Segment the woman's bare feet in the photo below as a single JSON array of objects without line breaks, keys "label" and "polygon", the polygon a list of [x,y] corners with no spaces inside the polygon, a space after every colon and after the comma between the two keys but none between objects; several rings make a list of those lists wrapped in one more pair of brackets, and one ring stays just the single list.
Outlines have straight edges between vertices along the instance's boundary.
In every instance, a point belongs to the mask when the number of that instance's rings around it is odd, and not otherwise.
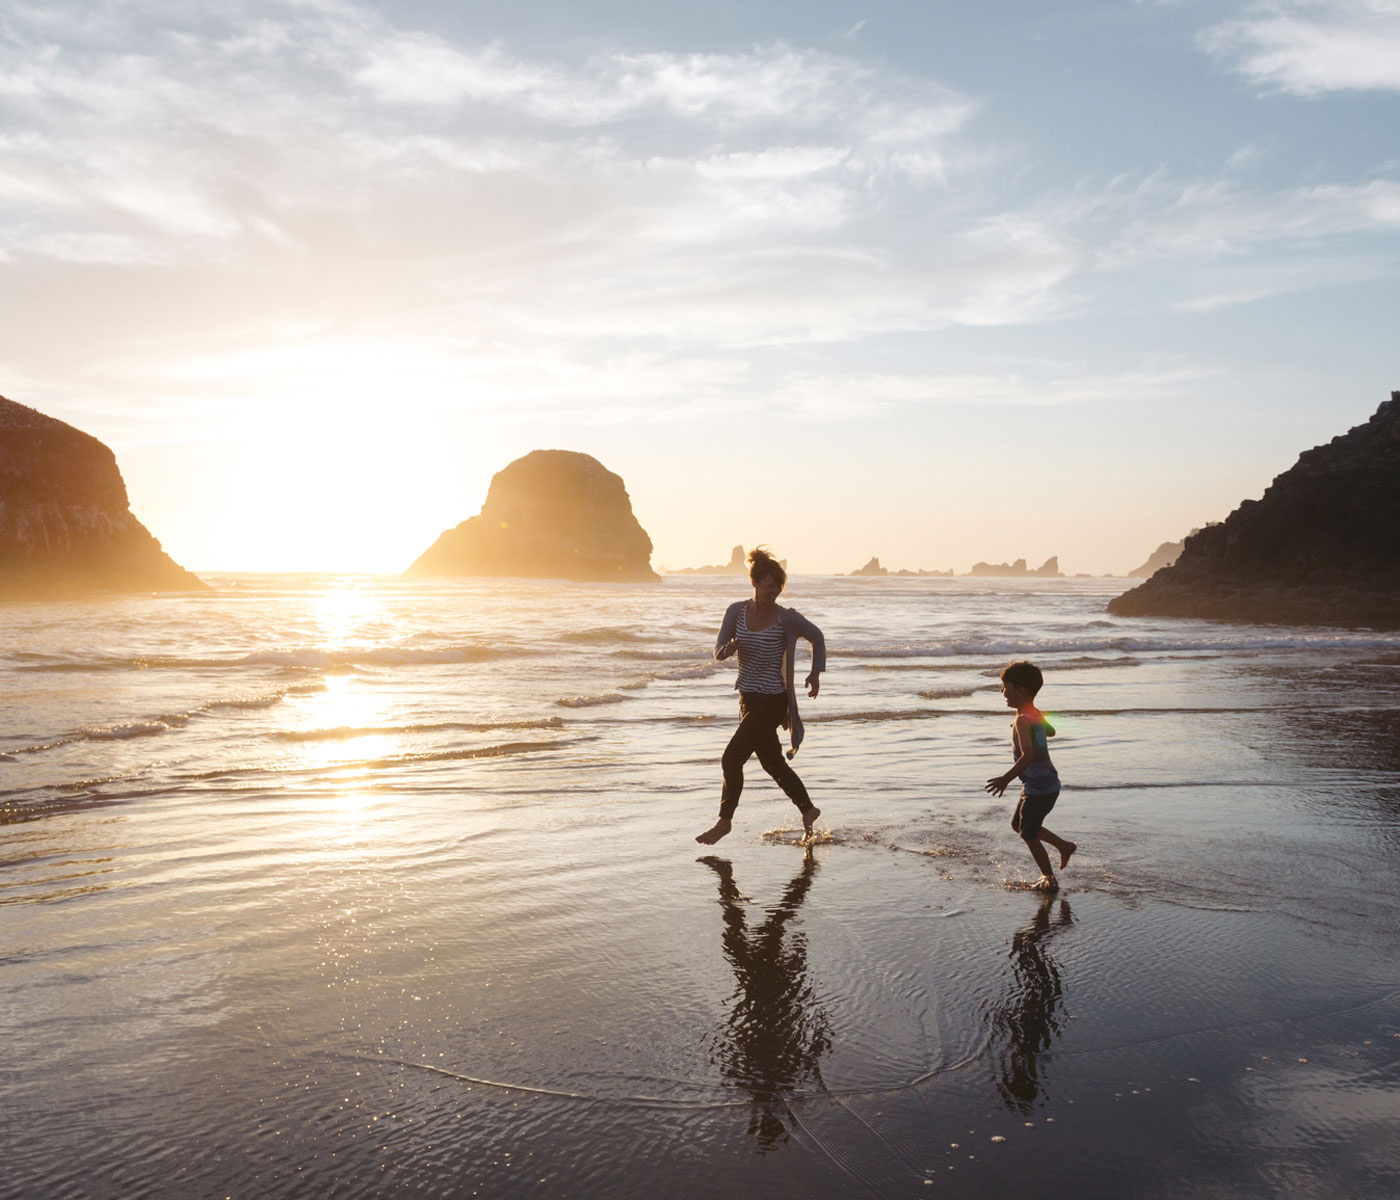
[{"label": "woman's bare feet", "polygon": [[1053,876],[1047,875],[1041,875],[1034,883],[1029,886],[1031,890],[1046,892],[1053,892],[1058,890],[1059,886],[1057,879]]},{"label": "woman's bare feet", "polygon": [[695,838],[698,844],[711,845],[716,843],[731,831],[732,825],[729,820],[720,818],[713,827]]},{"label": "woman's bare feet", "polygon": [[804,830],[804,841],[812,839],[814,830],[814,823],[820,816],[821,810],[813,806],[806,810],[802,815]]},{"label": "woman's bare feet", "polygon": [[1077,848],[1077,843],[1071,842],[1063,844],[1060,849],[1060,867],[1062,871],[1065,868],[1071,857]]}]

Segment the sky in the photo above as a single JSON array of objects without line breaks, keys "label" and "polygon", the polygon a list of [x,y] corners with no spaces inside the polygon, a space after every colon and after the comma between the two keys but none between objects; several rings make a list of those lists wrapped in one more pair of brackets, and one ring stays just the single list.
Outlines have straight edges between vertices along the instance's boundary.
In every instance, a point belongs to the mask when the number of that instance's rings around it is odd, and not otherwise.
[{"label": "sky", "polygon": [[181,564],[196,570],[401,571],[445,529],[478,512],[493,473],[534,448],[582,450],[622,477],[662,567],[725,562],[733,544],[768,543],[799,573],[853,571],[875,554],[886,567],[968,570],[973,561],[1058,558],[1063,571],[1124,574],[1157,547],[1257,496],[1306,449],[1363,422],[1400,382],[1400,0],[833,3],[474,0],[126,0],[110,3],[0,2],[0,394],[72,423],[113,447],[138,516]]}]

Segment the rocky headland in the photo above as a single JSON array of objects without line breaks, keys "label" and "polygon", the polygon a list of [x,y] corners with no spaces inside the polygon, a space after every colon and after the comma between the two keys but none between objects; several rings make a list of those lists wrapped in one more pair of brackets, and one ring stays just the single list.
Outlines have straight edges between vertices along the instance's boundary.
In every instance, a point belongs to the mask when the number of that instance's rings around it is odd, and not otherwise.
[{"label": "rocky headland", "polygon": [[72,597],[95,593],[206,590],[206,584],[174,562],[130,510],[127,491],[113,452],[95,437],[26,406],[0,397],[0,599]]},{"label": "rocky headland", "polygon": [[1400,392],[1395,392],[1366,423],[1302,454],[1292,468],[1275,478],[1259,500],[1245,500],[1227,519],[1189,536],[1176,562],[1110,602],[1107,609],[1116,615],[1194,617],[1246,622],[1332,625],[1400,629]]},{"label": "rocky headland", "polygon": [[1029,569],[1025,559],[1018,559],[1011,563],[994,564],[983,562],[975,563],[968,574],[972,576],[999,577],[1041,577],[1060,578],[1064,577],[1059,568],[1058,556],[1051,556],[1040,568]]},{"label": "rocky headland", "polygon": [[[1145,562],[1125,573],[1128,578],[1149,578],[1158,570],[1174,564],[1184,548],[1185,538],[1180,541],[1162,543],[1148,557]],[[1188,537],[1200,532],[1199,527],[1190,531]]]},{"label": "rocky headland", "polygon": [[588,454],[557,450],[536,450],[509,464],[493,477],[481,513],[444,532],[404,573],[408,577],[481,576],[551,578],[593,582],[652,582],[659,578],[649,565],[653,542],[635,518],[623,480]]}]

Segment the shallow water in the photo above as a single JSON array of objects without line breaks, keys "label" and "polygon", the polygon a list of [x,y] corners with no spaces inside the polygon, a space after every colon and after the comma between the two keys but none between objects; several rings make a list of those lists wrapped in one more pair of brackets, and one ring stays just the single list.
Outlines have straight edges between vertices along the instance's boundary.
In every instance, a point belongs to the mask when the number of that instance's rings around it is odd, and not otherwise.
[{"label": "shallow water", "polygon": [[[718,757],[735,719],[732,666],[711,664],[708,649],[735,580],[671,578],[656,588],[225,576],[213,596],[2,608],[0,1015],[9,1052],[0,1073],[0,1190],[6,1195],[711,1195],[722,1189],[809,1195],[1000,1195],[1024,1186],[1050,1196],[1391,1196],[1400,1191],[1400,896],[1400,637],[1106,617],[1116,581],[793,580],[786,599],[825,628],[832,654],[796,765],[823,811],[823,837],[800,848],[795,811],[752,763],[734,834],[709,851],[691,841],[714,818]],[[1009,762],[1009,715],[996,691],[996,670],[1014,653],[1042,663],[1064,793],[1048,824],[1082,846],[1053,899],[1017,889],[1037,873],[982,782]]]}]

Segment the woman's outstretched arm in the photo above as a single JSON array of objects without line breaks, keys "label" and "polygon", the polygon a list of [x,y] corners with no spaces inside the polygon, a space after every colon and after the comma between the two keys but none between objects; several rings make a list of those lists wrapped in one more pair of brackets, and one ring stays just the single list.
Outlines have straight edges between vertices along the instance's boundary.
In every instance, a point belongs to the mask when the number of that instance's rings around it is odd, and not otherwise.
[{"label": "woman's outstretched arm", "polygon": [[824,635],[818,626],[794,610],[789,610],[791,620],[797,636],[810,642],[812,654],[811,670],[805,680],[809,696],[815,697],[818,693],[820,684],[819,676],[826,668],[826,651]]},{"label": "woman's outstretched arm", "polygon": [[721,661],[733,655],[737,649],[737,645],[734,641],[737,629],[737,622],[741,604],[747,601],[740,601],[732,605],[727,609],[718,634],[714,651],[714,658]]}]

